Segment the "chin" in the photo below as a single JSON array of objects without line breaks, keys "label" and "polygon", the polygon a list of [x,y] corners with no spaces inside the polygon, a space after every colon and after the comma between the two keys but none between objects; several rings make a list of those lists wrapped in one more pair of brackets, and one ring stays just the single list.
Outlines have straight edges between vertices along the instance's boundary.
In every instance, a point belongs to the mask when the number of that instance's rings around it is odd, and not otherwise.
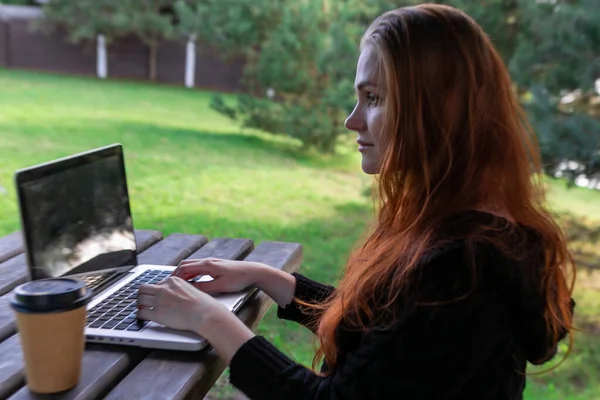
[{"label": "chin", "polygon": [[374,175],[379,173],[379,167],[375,163],[371,163],[365,160],[364,159],[361,166],[364,173],[370,175]]}]

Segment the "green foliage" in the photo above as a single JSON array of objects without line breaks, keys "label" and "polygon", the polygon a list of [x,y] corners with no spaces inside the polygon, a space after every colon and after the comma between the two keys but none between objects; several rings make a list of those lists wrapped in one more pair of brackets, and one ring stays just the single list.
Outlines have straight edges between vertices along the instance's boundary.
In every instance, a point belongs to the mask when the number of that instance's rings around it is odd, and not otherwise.
[{"label": "green foliage", "polygon": [[1,2],[0,0],[0,5],[31,5],[33,5],[31,6],[39,4],[34,0],[2,0]]},{"label": "green foliage", "polygon": [[[243,96],[235,107],[225,107],[217,102],[216,109],[237,120],[244,126],[259,128],[275,133],[283,133],[299,139],[307,146],[323,151],[332,151],[337,137],[344,132],[342,121],[352,107],[352,83],[359,41],[364,29],[380,12],[420,1],[345,0],[286,2],[258,1],[225,1],[204,1],[196,4],[196,30],[204,40],[209,40],[226,53],[242,53],[248,58],[247,81],[250,95]],[[600,99],[593,85],[600,76],[600,9],[594,0],[551,1],[511,0],[436,0],[465,11],[481,24],[509,67],[516,87],[540,140],[544,164],[549,174],[562,162],[570,159],[579,163],[572,176],[581,173],[592,175],[600,172]],[[266,88],[273,88],[276,96],[270,100],[264,94]],[[571,93],[571,101],[566,103],[563,97]],[[259,28],[263,20],[269,21],[263,29]]]},{"label": "green foliage", "polygon": [[186,14],[181,18],[183,29],[194,33],[202,40],[217,46],[223,53],[243,55],[246,60],[245,80],[249,94],[240,95],[235,106],[228,105],[216,98],[213,104],[215,109],[236,120],[244,127],[257,128],[276,134],[285,134],[297,139],[308,149],[312,148],[324,153],[334,153],[338,136],[346,133],[343,123],[353,105],[353,91],[354,69],[358,54],[358,43],[368,20],[383,8],[381,0],[361,2],[353,0],[323,1],[235,1],[207,1],[194,3],[181,1],[177,4],[178,15]]},{"label": "green foliage", "polygon": [[75,43],[86,40],[95,40],[98,34],[103,34],[109,43],[126,32],[128,24],[128,18],[120,8],[121,0],[54,0],[47,3],[43,7],[45,18],[41,21],[39,26],[47,29],[51,29],[57,26],[65,28],[69,39]]},{"label": "green foliage", "polygon": [[46,17],[43,22],[46,27],[50,22],[50,27],[58,25],[66,28],[71,41],[76,42],[83,40],[94,40],[98,34],[103,34],[108,42],[120,37],[130,35],[136,36],[149,47],[150,53],[148,69],[149,77],[152,81],[156,80],[156,55],[159,44],[162,40],[171,38],[176,35],[176,29],[173,23],[173,15],[164,11],[172,4],[172,0],[53,0],[44,5],[44,9]]},{"label": "green foliage", "polygon": [[282,0],[278,1],[264,0],[247,1],[237,0],[177,0],[173,6],[179,22],[178,27],[181,32],[186,35],[195,35],[201,42],[218,48],[225,55],[252,53],[257,50],[254,46],[265,41],[268,36],[278,23],[282,9],[287,4],[291,3],[291,0]]},{"label": "green foliage", "polygon": [[[515,83],[533,96],[525,104],[540,138],[544,161],[551,167],[564,160],[573,160],[579,163],[573,172],[592,176],[600,172],[600,104],[595,82],[600,76],[600,9],[596,0],[563,1],[550,3],[519,1],[522,17],[522,25],[516,50],[510,61],[510,67]],[[568,93],[572,99],[564,98]]]},{"label": "green foliage", "polygon": [[[510,70],[511,75],[538,136],[546,172],[553,173],[560,163],[569,160],[577,162],[571,170],[564,172],[573,180],[579,173],[591,176],[600,173],[600,114],[598,106],[600,99],[595,88],[595,82],[600,76],[600,10],[597,0],[548,1],[513,0],[443,0],[437,1],[455,6],[471,15],[486,31],[502,55]],[[565,102],[567,93],[572,98]]]},{"label": "green foliage", "polygon": [[[284,133],[301,141],[306,148],[312,147],[323,152],[330,153],[334,151],[337,136],[343,133],[344,106],[348,107],[352,90],[347,67],[342,56],[347,48],[345,43],[329,33],[334,29],[339,29],[340,24],[332,22],[332,17],[322,12],[321,5],[315,2],[298,2],[281,9],[279,22],[260,45],[260,51],[255,54],[254,62],[247,70],[247,80],[253,84],[252,89],[269,88],[274,91],[275,101],[263,96],[239,96],[236,110],[216,106],[216,109],[234,116],[246,127],[262,129],[274,133]],[[349,53],[354,64],[356,51],[353,47]]]}]

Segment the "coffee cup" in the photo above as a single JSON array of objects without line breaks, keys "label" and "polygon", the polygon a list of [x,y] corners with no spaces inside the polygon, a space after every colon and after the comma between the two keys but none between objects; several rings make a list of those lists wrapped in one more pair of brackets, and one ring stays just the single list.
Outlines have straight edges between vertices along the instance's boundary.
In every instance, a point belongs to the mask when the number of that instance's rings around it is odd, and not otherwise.
[{"label": "coffee cup", "polygon": [[32,392],[41,393],[56,393],[71,389],[79,383],[84,346],[85,346],[84,331],[86,320],[86,304],[91,300],[92,292],[82,281],[71,278],[53,278],[31,281],[14,288],[11,305],[16,315],[17,325],[23,355],[27,385]]}]

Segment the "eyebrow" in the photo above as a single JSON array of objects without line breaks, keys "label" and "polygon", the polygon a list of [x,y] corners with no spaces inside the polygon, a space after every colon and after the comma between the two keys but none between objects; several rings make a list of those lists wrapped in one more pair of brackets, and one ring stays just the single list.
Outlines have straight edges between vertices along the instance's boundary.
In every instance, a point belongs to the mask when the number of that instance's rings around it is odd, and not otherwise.
[{"label": "eyebrow", "polygon": [[376,87],[376,86],[373,82],[369,81],[361,81],[355,86],[356,88],[356,90],[360,90],[364,88],[365,86],[369,86]]}]

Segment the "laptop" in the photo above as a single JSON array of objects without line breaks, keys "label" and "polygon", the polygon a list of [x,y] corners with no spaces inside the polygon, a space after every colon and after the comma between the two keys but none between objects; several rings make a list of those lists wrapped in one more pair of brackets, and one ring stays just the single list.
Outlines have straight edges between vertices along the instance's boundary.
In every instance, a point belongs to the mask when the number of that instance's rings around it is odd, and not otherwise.
[{"label": "laptop", "polygon": [[[138,320],[136,300],[139,286],[146,283],[157,283],[170,276],[176,266],[152,265],[138,265],[136,254],[136,243],[132,221],[122,144],[114,144],[16,171],[15,178],[23,238],[30,280],[67,276],[81,279],[93,290],[94,298],[88,305],[88,318],[85,330],[86,342],[111,343],[160,349],[192,351],[199,350],[208,345],[205,339],[193,333],[170,329],[154,322]],[[249,289],[242,292],[213,295],[229,310],[236,313],[255,290]],[[202,276],[196,281],[209,281],[212,277]]]}]

